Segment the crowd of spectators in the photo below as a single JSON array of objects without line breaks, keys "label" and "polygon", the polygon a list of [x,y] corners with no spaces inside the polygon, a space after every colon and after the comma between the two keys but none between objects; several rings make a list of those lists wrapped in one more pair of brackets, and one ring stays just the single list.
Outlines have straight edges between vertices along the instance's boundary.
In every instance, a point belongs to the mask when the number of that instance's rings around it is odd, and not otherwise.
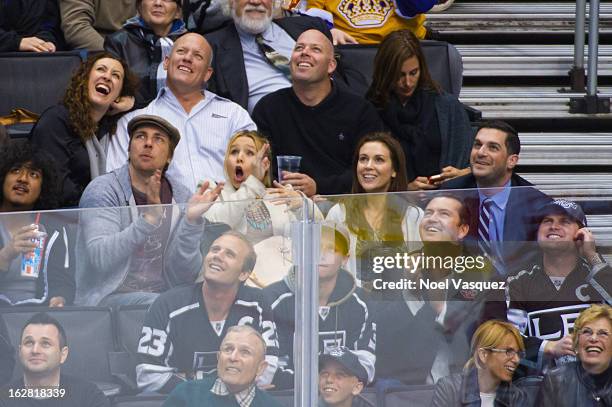
[{"label": "crowd of spectators", "polygon": [[[518,131],[503,121],[471,123],[463,105],[432,79],[418,39],[426,37],[423,14],[437,2],[308,1],[302,9],[279,9],[271,0],[185,1],[172,0],[54,1],[13,0],[0,4],[0,51],[48,52],[85,47],[91,54],[73,75],[62,101],[44,111],[26,141],[1,141],[0,171],[0,310],[28,305],[43,307],[147,305],[134,368],[137,391],[168,394],[165,406],[215,405],[276,406],[265,390],[294,387],[297,290],[300,268],[291,257],[290,223],[309,220],[321,224],[319,256],[315,261],[318,279],[319,375],[320,406],[362,406],[361,391],[370,386],[383,393],[391,387],[418,384],[436,385],[432,406],[586,406],[597,400],[612,405],[612,270],[600,254],[580,203],[548,197],[516,173],[521,147]],[[6,404],[6,391],[31,388],[71,390],[63,406],[109,405],[96,386],[60,372],[69,355],[68,338],[60,322],[43,312],[26,321],[13,347],[0,317],[0,385],[8,382],[17,361],[22,374],[0,392],[0,405],[30,406],[25,399]],[[369,89],[351,66],[335,55],[335,43],[379,44]],[[521,385],[521,379],[545,376],[536,402]],[[300,156],[300,168],[284,171],[275,164],[278,156]]]}]

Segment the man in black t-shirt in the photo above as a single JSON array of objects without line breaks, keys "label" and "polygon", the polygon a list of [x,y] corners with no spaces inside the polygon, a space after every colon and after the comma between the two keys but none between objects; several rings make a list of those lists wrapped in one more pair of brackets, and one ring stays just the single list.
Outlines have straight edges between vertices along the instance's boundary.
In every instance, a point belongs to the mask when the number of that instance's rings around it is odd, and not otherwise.
[{"label": "man in black t-shirt", "polygon": [[45,313],[37,313],[28,320],[22,330],[18,354],[23,373],[22,377],[6,386],[0,391],[0,407],[110,407],[109,401],[99,389],[93,384],[78,378],[61,373],[61,365],[66,362],[69,352],[67,338],[64,330],[57,320]]}]

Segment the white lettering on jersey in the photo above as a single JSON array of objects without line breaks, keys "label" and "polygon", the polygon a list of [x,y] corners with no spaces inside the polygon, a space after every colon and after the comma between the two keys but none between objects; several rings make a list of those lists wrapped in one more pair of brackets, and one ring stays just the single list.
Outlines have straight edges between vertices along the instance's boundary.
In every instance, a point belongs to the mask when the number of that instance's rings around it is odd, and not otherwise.
[{"label": "white lettering on jersey", "polygon": [[142,335],[138,347],[138,353],[148,354],[154,357],[160,357],[164,352],[167,335],[165,331],[158,329],[143,326],[142,331]]}]

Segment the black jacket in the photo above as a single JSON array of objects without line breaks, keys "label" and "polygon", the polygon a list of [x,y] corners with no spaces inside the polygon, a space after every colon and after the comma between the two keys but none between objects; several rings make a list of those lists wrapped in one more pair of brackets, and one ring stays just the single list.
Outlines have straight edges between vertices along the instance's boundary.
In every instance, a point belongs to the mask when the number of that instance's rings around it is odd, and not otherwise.
[{"label": "black jacket", "polygon": [[[205,36],[213,49],[213,74],[208,83],[208,89],[217,94],[238,103],[244,108],[248,109],[248,84],[242,48],[239,36],[234,23],[230,22],[220,29]],[[289,34],[293,39],[297,39],[302,33],[310,29],[314,29],[324,32],[328,32],[327,25],[321,18],[299,15],[274,20],[274,22]],[[355,88],[355,92],[361,89],[360,85],[366,83],[365,78],[355,70],[347,70],[340,61],[333,78],[345,88]]]},{"label": "black jacket", "polygon": [[595,407],[612,406],[612,368],[609,367],[607,371],[607,380],[602,387],[597,388],[593,380],[592,376],[587,373],[578,362],[574,362],[555,369],[549,372],[545,377],[539,393],[536,405],[539,407]]},{"label": "black jacket", "polygon": [[[474,368],[460,374],[455,374],[443,378],[438,381],[435,387],[431,407],[479,407],[481,404],[480,394],[478,383],[477,370]],[[514,384],[501,383],[497,390],[496,398],[494,403],[495,407],[524,407],[528,405],[528,397],[524,390],[513,385]]]},{"label": "black jacket", "polygon": [[[58,170],[59,182],[62,186],[62,197],[60,207],[76,207],[85,188],[91,180],[91,175],[89,157],[85,145],[74,131],[71,124],[68,110],[62,103],[49,108],[43,112],[39,120],[30,132],[30,140],[32,145],[44,150],[53,156]],[[101,121],[98,128],[97,137],[99,138],[109,131],[109,126]]]},{"label": "black jacket", "polygon": [[64,41],[62,32],[60,28],[60,22],[59,9],[57,4],[57,0],[18,0],[4,1],[0,1],[0,52],[5,52],[18,51],[21,40],[26,37],[30,37],[34,36],[48,42],[53,42],[59,51],[64,48]]},{"label": "black jacket", "polygon": [[[157,72],[159,64],[162,63],[162,51],[158,41],[160,37],[156,35],[139,16],[126,21],[122,29],[110,35],[105,38],[104,47],[106,51],[126,61],[132,72],[138,76],[140,83],[136,96],[136,108],[143,108],[157,96]],[[168,36],[173,41],[187,32],[184,23],[176,19]]]}]

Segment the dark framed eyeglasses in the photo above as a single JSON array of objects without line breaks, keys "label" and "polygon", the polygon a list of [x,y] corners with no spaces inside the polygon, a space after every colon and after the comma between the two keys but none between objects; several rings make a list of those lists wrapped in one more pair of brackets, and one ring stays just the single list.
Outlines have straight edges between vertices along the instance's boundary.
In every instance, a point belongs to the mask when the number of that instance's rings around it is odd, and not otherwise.
[{"label": "dark framed eyeglasses", "polygon": [[516,355],[518,355],[519,359],[524,359],[526,355],[527,354],[523,351],[518,351],[514,349],[508,348],[509,349],[488,348],[482,348],[484,349],[492,352],[499,353],[505,353],[508,358],[512,358]]}]

